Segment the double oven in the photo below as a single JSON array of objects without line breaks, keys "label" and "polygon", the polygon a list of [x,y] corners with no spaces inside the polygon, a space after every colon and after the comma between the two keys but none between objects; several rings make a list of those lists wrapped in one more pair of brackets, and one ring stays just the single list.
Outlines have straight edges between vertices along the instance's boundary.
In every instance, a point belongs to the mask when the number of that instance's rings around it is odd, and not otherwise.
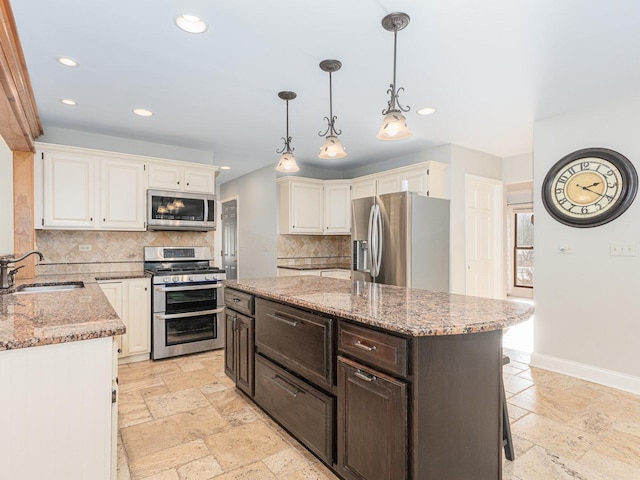
[{"label": "double oven", "polygon": [[211,350],[224,347],[224,314],[223,281],[225,277],[225,271],[210,266],[210,247],[144,247],[145,270],[152,273],[152,347],[151,358],[155,360],[181,355]]}]

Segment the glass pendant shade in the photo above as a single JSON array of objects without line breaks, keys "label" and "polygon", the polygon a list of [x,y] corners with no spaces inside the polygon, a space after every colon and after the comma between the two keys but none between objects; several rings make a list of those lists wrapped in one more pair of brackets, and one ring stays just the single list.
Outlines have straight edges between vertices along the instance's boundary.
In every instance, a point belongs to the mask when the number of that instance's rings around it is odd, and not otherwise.
[{"label": "glass pendant shade", "polygon": [[390,111],[385,116],[379,131],[377,132],[376,138],[387,141],[404,139],[410,137],[412,134],[408,128],[406,119],[400,111]]},{"label": "glass pendant shade", "polygon": [[300,170],[298,166],[294,155],[290,152],[286,152],[282,154],[282,155],[276,168],[277,171],[287,173],[297,172]]},{"label": "glass pendant shade", "polygon": [[326,137],[321,147],[320,146],[319,158],[324,159],[336,159],[346,157],[346,153],[344,148],[337,136],[330,135]]}]

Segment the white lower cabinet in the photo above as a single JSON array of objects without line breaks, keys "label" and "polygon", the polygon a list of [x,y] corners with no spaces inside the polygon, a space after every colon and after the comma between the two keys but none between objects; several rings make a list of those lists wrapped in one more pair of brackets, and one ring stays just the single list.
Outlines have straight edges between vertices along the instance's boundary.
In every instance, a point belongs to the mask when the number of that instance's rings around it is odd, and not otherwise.
[{"label": "white lower cabinet", "polygon": [[126,333],[116,338],[119,344],[119,357],[122,363],[147,359],[151,350],[151,316],[150,312],[151,302],[150,280],[146,278],[141,279],[130,279],[99,281],[100,287],[116,312],[126,326]]},{"label": "white lower cabinet", "polygon": [[112,385],[115,383],[113,337],[103,337],[94,339],[10,350],[0,352],[0,378],[2,382],[2,396],[0,412],[0,423],[2,427],[0,455],[1,478],[27,480],[56,479],[76,479],[109,480],[117,478],[113,467],[117,447],[113,409]]}]

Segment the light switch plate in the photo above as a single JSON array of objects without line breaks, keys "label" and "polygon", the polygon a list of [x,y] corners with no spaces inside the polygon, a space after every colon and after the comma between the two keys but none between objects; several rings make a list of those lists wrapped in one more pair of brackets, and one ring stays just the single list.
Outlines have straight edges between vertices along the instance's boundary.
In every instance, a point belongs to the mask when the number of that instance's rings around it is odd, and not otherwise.
[{"label": "light switch plate", "polygon": [[632,242],[622,243],[614,242],[610,242],[610,256],[627,256],[631,257],[636,256],[635,248],[635,244]]}]

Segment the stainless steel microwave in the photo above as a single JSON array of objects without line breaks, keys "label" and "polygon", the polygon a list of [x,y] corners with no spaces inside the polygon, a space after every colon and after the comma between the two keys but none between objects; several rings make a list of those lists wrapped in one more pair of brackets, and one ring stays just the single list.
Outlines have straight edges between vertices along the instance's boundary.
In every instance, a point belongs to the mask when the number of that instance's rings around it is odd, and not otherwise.
[{"label": "stainless steel microwave", "polygon": [[216,222],[215,199],[214,195],[184,192],[152,190],[147,190],[147,230],[180,230],[203,231],[215,230]]}]

